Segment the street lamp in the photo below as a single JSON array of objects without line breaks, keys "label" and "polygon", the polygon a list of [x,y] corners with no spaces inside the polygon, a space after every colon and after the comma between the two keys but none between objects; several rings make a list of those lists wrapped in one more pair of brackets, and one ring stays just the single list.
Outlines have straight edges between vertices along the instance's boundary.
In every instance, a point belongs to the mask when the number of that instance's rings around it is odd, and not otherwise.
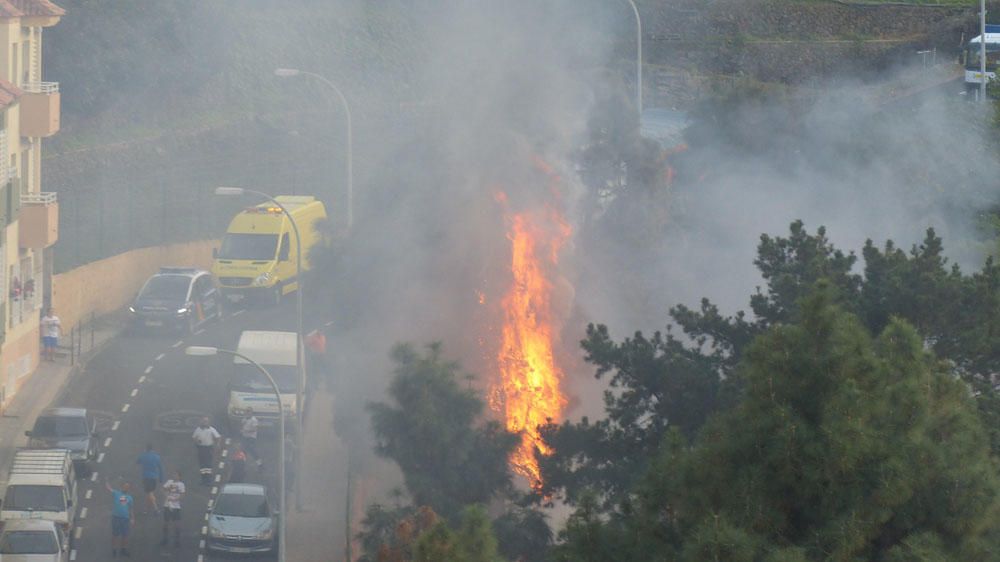
[{"label": "street lamp", "polygon": [[274,72],[275,76],[282,77],[295,77],[300,75],[312,77],[322,82],[331,88],[337,95],[342,105],[346,115],[347,155],[346,161],[347,185],[347,231],[351,232],[353,224],[353,144],[352,119],[349,105],[346,98],[340,89],[331,81],[320,74],[291,68],[277,68]]},{"label": "street lamp", "polygon": [[[276,205],[281,210],[291,223],[296,241],[296,275],[297,339],[297,351],[298,373],[296,389],[296,438],[299,442],[296,451],[302,450],[302,436],[305,370],[304,360],[303,303],[302,249],[300,233],[295,220],[285,207],[273,196],[263,192],[239,187],[215,187],[215,194],[222,196],[237,196],[247,194],[252,194],[267,199]],[[302,474],[301,454],[297,452],[295,456],[295,469],[298,474]],[[301,485],[295,486],[297,508],[301,508]]]},{"label": "street lamp", "polygon": [[285,428],[284,415],[279,388],[269,372],[262,366],[245,355],[237,352],[214,347],[198,346],[190,346],[185,349],[186,356],[215,356],[219,354],[230,355],[243,360],[252,365],[263,375],[272,387],[277,403],[279,426],[279,509],[278,562],[284,562],[286,550],[286,521],[287,513],[285,485],[286,481],[285,468]]},{"label": "street lamp", "polygon": [[642,76],[642,28],[640,15],[637,7],[633,0],[627,0],[633,11],[636,21],[636,31],[637,35],[636,39],[637,45],[636,49],[637,55],[636,63],[637,69],[637,90],[636,94],[637,102],[637,108],[641,119],[643,109]]}]

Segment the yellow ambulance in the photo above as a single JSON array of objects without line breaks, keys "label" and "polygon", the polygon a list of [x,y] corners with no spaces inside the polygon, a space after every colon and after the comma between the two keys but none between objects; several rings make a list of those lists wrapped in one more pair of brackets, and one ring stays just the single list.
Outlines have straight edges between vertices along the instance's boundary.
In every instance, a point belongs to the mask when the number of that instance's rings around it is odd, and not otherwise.
[{"label": "yellow ambulance", "polygon": [[[244,210],[233,218],[222,240],[220,248],[214,252],[214,262],[212,270],[222,292],[229,300],[235,301],[250,297],[260,297],[274,304],[279,303],[283,296],[298,289],[296,256],[299,246],[296,242],[293,226],[279,206],[270,201]],[[327,218],[324,204],[312,196],[279,196],[275,198],[293,218],[302,238],[302,272],[310,270],[309,251],[321,242],[322,236],[315,230],[316,222]]]}]

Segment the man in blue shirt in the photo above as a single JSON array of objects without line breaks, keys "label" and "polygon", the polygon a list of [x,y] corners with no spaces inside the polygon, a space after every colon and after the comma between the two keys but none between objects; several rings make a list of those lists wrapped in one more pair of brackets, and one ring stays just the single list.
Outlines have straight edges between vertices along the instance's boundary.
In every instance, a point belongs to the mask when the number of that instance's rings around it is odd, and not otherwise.
[{"label": "man in blue shirt", "polygon": [[160,455],[154,451],[152,444],[147,444],[146,451],[139,455],[136,463],[142,467],[142,476],[147,505],[152,508],[155,513],[159,513],[159,508],[157,504],[156,493],[159,484],[163,482],[164,472]]},{"label": "man in blue shirt", "polygon": [[122,483],[119,488],[113,488],[105,479],[105,487],[112,494],[113,502],[111,513],[112,543],[112,557],[117,557],[120,552],[123,557],[131,557],[128,548],[128,537],[130,528],[134,523],[133,498],[129,493],[131,485],[127,482]]}]

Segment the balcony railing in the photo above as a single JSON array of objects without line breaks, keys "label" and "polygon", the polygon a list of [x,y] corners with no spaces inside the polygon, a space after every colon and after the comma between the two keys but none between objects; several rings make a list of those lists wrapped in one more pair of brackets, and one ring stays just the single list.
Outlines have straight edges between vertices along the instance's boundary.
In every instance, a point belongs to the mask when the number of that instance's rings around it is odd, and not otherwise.
[{"label": "balcony railing", "polygon": [[25,82],[21,87],[24,91],[30,93],[51,94],[59,92],[59,82]]},{"label": "balcony railing", "polygon": [[21,201],[22,205],[49,205],[57,202],[57,192],[33,192],[31,193],[21,193]]},{"label": "balcony railing", "polygon": [[56,192],[30,192],[20,194],[19,202],[21,203],[18,217],[19,247],[25,249],[30,248],[37,249],[51,247],[58,239],[58,227],[59,209]]}]

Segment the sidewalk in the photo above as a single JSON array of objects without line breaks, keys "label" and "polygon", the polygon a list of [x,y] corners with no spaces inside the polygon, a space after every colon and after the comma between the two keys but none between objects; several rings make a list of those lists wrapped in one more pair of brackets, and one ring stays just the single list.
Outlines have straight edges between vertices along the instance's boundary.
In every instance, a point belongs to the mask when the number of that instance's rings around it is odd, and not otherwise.
[{"label": "sidewalk", "polygon": [[35,372],[30,376],[0,415],[0,482],[6,482],[10,460],[17,449],[26,445],[25,431],[30,430],[39,413],[57,401],[68,383],[77,373],[82,371],[87,361],[110,341],[120,333],[121,322],[115,316],[95,321],[93,336],[93,346],[91,346],[91,333],[87,332],[83,339],[81,356],[75,357],[75,365],[70,365],[70,355],[67,350],[53,362],[41,361]]}]

